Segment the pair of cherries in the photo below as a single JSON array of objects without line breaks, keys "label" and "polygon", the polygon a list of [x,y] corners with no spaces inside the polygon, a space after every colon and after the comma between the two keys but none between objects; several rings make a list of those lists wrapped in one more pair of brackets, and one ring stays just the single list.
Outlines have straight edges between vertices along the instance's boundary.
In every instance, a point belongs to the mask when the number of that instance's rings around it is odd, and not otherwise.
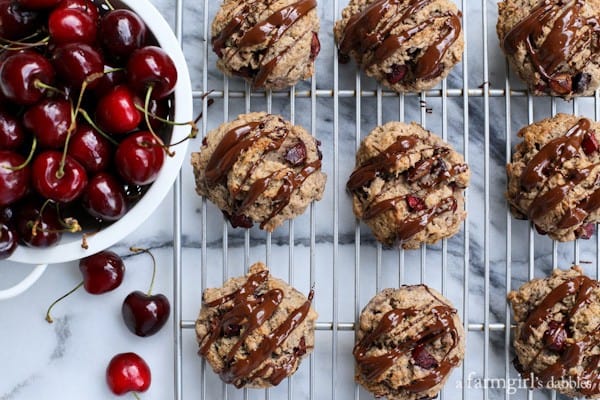
[{"label": "pair of cherries", "polygon": [[[82,210],[95,221],[110,223],[121,218],[138,198],[128,197],[128,190],[147,186],[155,180],[169,151],[157,131],[168,119],[178,73],[172,59],[156,43],[144,22],[136,13],[127,9],[113,9],[109,3],[92,0],[0,0],[0,40],[3,44],[0,54],[0,207],[13,207],[17,220],[21,214],[32,214],[19,210],[34,202],[38,219],[11,222],[0,221],[0,259],[10,256],[19,242],[28,246],[48,247],[58,242],[65,227],[65,218],[82,219],[65,213],[67,209]],[[58,224],[43,221],[45,215],[59,208]],[[19,232],[18,225],[26,225],[32,232]],[[45,239],[28,240],[28,236],[39,236]],[[67,224],[70,232],[77,226]]]},{"label": "pair of cherries", "polygon": [[[135,253],[146,252],[151,256],[153,263],[153,272],[150,287],[147,293],[137,290],[127,295],[122,304],[121,311],[123,319],[128,329],[137,336],[146,337],[157,333],[166,323],[170,314],[170,304],[167,297],[162,294],[152,294],[152,290],[156,272],[156,262],[152,253],[145,249],[131,248]],[[50,312],[55,304],[82,286],[88,293],[98,295],[111,291],[119,287],[123,280],[125,272],[125,266],[121,257],[111,251],[106,250],[79,260],[79,268],[83,278],[82,282],[69,292],[52,303],[46,314],[46,321],[51,322]],[[144,392],[149,388],[151,381],[150,369],[145,361],[139,355],[130,352],[115,355],[107,367],[106,376],[107,382],[112,392],[118,395],[128,392]]]}]

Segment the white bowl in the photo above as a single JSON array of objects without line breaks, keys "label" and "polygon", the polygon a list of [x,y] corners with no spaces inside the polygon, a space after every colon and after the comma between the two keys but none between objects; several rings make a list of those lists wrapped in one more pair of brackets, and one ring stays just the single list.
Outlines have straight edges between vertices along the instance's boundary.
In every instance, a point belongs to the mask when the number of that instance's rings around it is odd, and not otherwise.
[{"label": "white bowl", "polygon": [[[81,248],[82,239],[81,235],[65,235],[57,245],[47,248],[30,248],[20,244],[8,260],[16,262],[32,264],[44,264],[65,262],[82,258],[106,249],[123,239],[132,232],[149,217],[162,201],[169,191],[179,172],[187,150],[188,140],[171,148],[176,152],[173,157],[166,156],[164,164],[156,180],[138,202],[119,220],[106,227],[88,239],[89,249]],[[193,120],[193,105],[191,84],[187,65],[179,43],[168,24],[155,7],[147,0],[121,0],[121,3],[135,12],[145,21],[148,29],[154,36],[159,44],[172,58],[177,68],[178,78],[174,94],[174,107],[173,120],[180,122]],[[189,136],[190,126],[174,126],[171,140],[172,144]],[[116,5],[120,2],[112,2]]]}]

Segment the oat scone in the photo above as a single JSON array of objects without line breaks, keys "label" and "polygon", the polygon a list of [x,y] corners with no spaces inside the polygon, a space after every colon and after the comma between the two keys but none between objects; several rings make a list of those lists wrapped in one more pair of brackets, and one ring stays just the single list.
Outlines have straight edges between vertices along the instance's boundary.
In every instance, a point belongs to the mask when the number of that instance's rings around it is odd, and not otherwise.
[{"label": "oat scone", "polygon": [[597,19],[600,14],[600,1],[596,0],[506,0],[498,3],[498,11],[497,32],[501,47],[508,58],[512,67],[527,84],[532,92],[537,95],[548,94],[569,99],[575,96],[591,96],[600,85],[600,26]]},{"label": "oat scone", "polygon": [[195,326],[200,356],[204,357],[223,381],[237,387],[260,388],[275,386],[296,371],[300,362],[314,348],[314,332],[317,315],[312,306],[313,290],[307,297],[281,280],[271,277],[265,264],[257,263],[251,266],[247,275],[227,280],[221,288],[209,288],[204,291],[201,310]]},{"label": "oat scone", "polygon": [[256,88],[278,89],[295,85],[298,81],[310,78],[314,72],[314,61],[321,49],[318,36],[319,26],[316,0],[278,0],[272,1],[238,0],[225,0],[215,16],[212,25],[212,42],[213,50],[218,56],[217,67],[227,75],[242,76]]},{"label": "oat scone", "polygon": [[261,112],[240,115],[233,121],[225,123],[208,133],[199,152],[192,153],[191,160],[195,176],[197,193],[205,196],[224,212],[234,227],[250,227],[255,223],[259,223],[261,228],[271,232],[285,221],[303,213],[311,202],[322,198],[327,177],[321,170],[321,161],[322,155],[319,149],[320,143],[300,126],[291,124],[280,116]]},{"label": "oat scone", "polygon": [[526,380],[535,379],[530,384],[534,387],[547,387],[569,396],[575,397],[600,398],[600,375],[598,369],[600,357],[600,284],[584,275],[580,267],[576,266],[568,270],[554,270],[551,276],[541,279],[535,279],[526,283],[517,290],[509,293],[508,298],[512,306],[516,327],[513,344],[516,355],[514,362],[516,368]]},{"label": "oat scone", "polygon": [[452,369],[458,366],[464,358],[465,345],[464,330],[456,311],[447,299],[435,290],[424,285],[403,286],[398,289],[385,289],[374,297],[363,310],[360,316],[357,340],[353,353],[356,361],[356,381],[377,397],[384,397],[395,400],[413,400],[436,397],[448,378]]},{"label": "oat scone", "polygon": [[446,0],[350,0],[349,4],[342,12],[342,19],[335,23],[334,34],[342,62],[350,56],[368,75],[397,92],[418,92],[432,88],[448,75],[454,66],[461,61],[464,45],[461,22],[461,13],[453,2]]},{"label": "oat scone", "polygon": [[600,152],[598,146],[598,131],[600,124],[584,118],[566,114],[559,114],[554,117],[545,119],[520,129],[518,136],[524,140],[515,147],[511,163],[507,165],[508,188],[507,197],[513,215],[520,219],[530,219],[539,232],[559,241],[571,241],[577,238],[589,239],[594,230],[594,224],[600,221]]},{"label": "oat scone", "polygon": [[399,244],[406,249],[418,248],[423,243],[430,244],[457,233],[465,216],[463,191],[469,184],[470,171],[462,156],[439,137],[415,123],[390,122],[384,125],[376,127],[362,142],[356,156],[356,166],[347,183],[347,188],[353,197],[353,210],[355,215],[369,226],[377,240],[388,246]]}]

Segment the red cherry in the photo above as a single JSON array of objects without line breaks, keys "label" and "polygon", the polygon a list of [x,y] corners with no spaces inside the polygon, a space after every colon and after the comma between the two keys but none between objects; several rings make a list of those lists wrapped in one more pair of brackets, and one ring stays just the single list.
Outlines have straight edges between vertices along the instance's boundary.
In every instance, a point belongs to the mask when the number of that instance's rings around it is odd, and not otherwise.
[{"label": "red cherry", "polygon": [[49,150],[39,154],[34,160],[32,168],[33,179],[32,180],[33,186],[39,194],[46,198],[59,202],[69,202],[74,200],[80,196],[87,184],[87,176],[84,168],[78,162],[68,155],[65,157],[64,170],[63,176],[60,176],[59,171],[62,157],[62,153],[53,150]]},{"label": "red cherry", "polygon": [[123,140],[119,145],[115,154],[115,163],[118,171],[122,178],[128,183],[139,185],[146,185],[153,182],[156,178],[164,162],[164,150],[153,135],[147,131],[141,131],[130,135]]},{"label": "red cherry", "polygon": [[0,259],[5,259],[11,256],[16,249],[18,240],[16,230],[10,227],[4,223],[0,223]]},{"label": "red cherry", "polygon": [[85,290],[91,294],[100,294],[108,292],[118,287],[122,282],[125,271],[125,266],[121,258],[116,253],[106,250],[84,258],[79,261],[79,269],[83,276],[83,282]]},{"label": "red cherry", "polygon": [[150,387],[151,381],[151,372],[147,363],[137,354],[130,352],[115,355],[110,361],[106,371],[106,377],[107,383],[111,391],[118,396],[132,391],[137,392],[144,392]]},{"label": "red cherry", "polygon": [[42,97],[46,89],[40,86],[39,84],[51,85],[54,79],[55,73],[51,63],[43,56],[33,51],[28,50],[12,54],[2,64],[0,68],[0,89],[5,97],[9,100],[21,105],[31,105],[39,101]]},{"label": "red cherry", "polygon": [[55,6],[60,3],[61,0],[15,0],[24,7],[28,9],[44,9],[51,8]]},{"label": "red cherry", "polygon": [[112,134],[124,134],[136,129],[142,120],[142,114],[135,106],[136,103],[133,92],[126,86],[122,85],[118,85],[101,97],[96,106],[96,120],[100,128]]},{"label": "red cherry", "polygon": [[123,69],[115,69],[109,65],[105,65],[104,69],[105,73],[94,82],[93,90],[97,97],[103,96],[113,89],[115,86],[123,84],[126,82],[126,71]]},{"label": "red cherry", "polygon": [[100,37],[104,47],[111,56],[116,59],[127,59],[133,51],[142,47],[146,41],[146,26],[143,20],[136,14],[130,10],[122,9],[116,9],[105,14],[100,21]]},{"label": "red cherry", "polygon": [[80,123],[69,141],[69,147],[67,153],[76,160],[90,173],[96,173],[107,169],[112,160],[113,148],[112,144],[92,127],[84,123]]},{"label": "red cherry", "polygon": [[25,158],[18,153],[6,150],[0,150],[0,206],[5,206],[11,204],[20,199],[28,192],[30,185],[30,179],[31,171],[29,165],[17,170],[8,169],[17,167],[21,165],[25,162]]},{"label": "red cherry", "polygon": [[[89,76],[102,74],[104,70],[104,62],[100,53],[95,49],[89,45],[84,43],[67,43],[54,49],[51,59],[58,75],[66,82],[74,87],[79,88]],[[90,82],[88,87],[93,88],[95,82]]]},{"label": "red cherry", "polygon": [[82,202],[83,206],[89,214],[96,218],[107,221],[114,221],[119,219],[127,212],[127,205],[125,193],[123,188],[115,178],[106,173],[100,173],[92,178],[89,182],[82,196]]},{"label": "red cherry", "polygon": [[71,104],[68,100],[57,98],[55,99],[45,99],[30,107],[23,115],[23,124],[29,131],[33,132],[42,148],[49,148],[58,149],[64,147],[72,121],[72,113]]},{"label": "red cherry", "polygon": [[581,145],[585,154],[589,155],[597,151],[599,147],[598,142],[595,136],[595,131],[590,131],[592,132],[587,132],[583,137]]},{"label": "red cherry", "polygon": [[57,44],[73,43],[78,42],[90,44],[95,43],[97,31],[96,21],[88,14],[81,10],[70,8],[57,8],[50,13],[48,20],[48,28],[49,34],[53,41]]},{"label": "red cherry", "polygon": [[0,37],[10,40],[18,40],[26,37],[36,32],[36,31],[40,26],[41,15],[37,12],[24,7],[16,1],[10,0],[0,0]]},{"label": "red cherry", "polygon": [[63,0],[57,5],[56,9],[73,9],[81,11],[89,15],[93,21],[97,21],[99,17],[99,13],[98,8],[92,1],[88,0]]},{"label": "red cherry", "polygon": [[167,53],[159,47],[153,46],[148,46],[135,50],[131,55],[127,64],[129,84],[136,93],[144,94],[149,87],[152,87],[152,98],[159,99],[166,97],[173,92],[177,79],[177,70],[173,61]]},{"label": "red cherry", "polygon": [[11,114],[4,111],[0,111],[0,149],[14,150],[23,144],[25,138],[25,134],[21,122]]},{"label": "red cherry", "polygon": [[138,336],[145,337],[153,335],[157,332],[164,326],[168,319],[170,314],[170,305],[167,297],[162,294],[149,295],[140,291],[134,291],[127,296],[124,301],[122,307],[122,315],[126,325],[130,331]]},{"label": "red cherry", "polygon": [[[62,236],[61,232],[63,228],[60,222],[54,204],[48,204],[44,209],[43,214],[40,214],[40,206],[30,201],[24,203],[20,203],[16,218],[16,228],[21,242],[31,247],[48,247],[56,244]],[[35,235],[33,234],[34,226],[36,226],[35,231]]]}]

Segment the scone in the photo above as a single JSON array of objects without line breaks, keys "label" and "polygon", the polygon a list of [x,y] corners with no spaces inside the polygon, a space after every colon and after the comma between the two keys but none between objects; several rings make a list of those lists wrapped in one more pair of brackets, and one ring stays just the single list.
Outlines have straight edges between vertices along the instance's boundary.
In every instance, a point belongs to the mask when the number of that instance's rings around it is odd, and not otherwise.
[{"label": "scone", "polygon": [[573,397],[600,398],[600,382],[598,368],[600,357],[600,286],[598,282],[585,276],[578,266],[566,271],[555,270],[551,276],[543,279],[535,279],[523,285],[516,291],[509,292],[508,299],[512,305],[516,326],[513,344],[516,355],[515,366],[524,379],[528,379],[533,387],[547,387]]},{"label": "scone", "polygon": [[259,223],[261,229],[272,231],[285,221],[303,213],[311,201],[322,199],[327,176],[321,172],[321,154],[318,141],[301,127],[290,123],[279,116],[263,113],[252,113],[241,115],[233,121],[222,125],[207,134],[199,153],[192,153],[191,162],[193,166],[198,194],[205,196],[220,208],[230,220],[233,226],[249,228],[255,223]]},{"label": "scone", "polygon": [[350,0],[349,4],[342,12],[342,19],[335,23],[334,34],[342,62],[350,56],[365,70],[366,74],[397,92],[415,92],[431,89],[450,73],[451,69],[462,59],[464,43],[461,24],[461,13],[453,2],[446,0]]},{"label": "scone", "polygon": [[385,289],[374,297],[361,312],[356,344],[353,352],[356,362],[356,381],[377,397],[385,397],[389,399],[412,400],[436,397],[448,378],[451,370],[459,365],[463,359],[465,347],[464,330],[456,311],[447,299],[435,290],[424,285],[403,286],[398,289]]},{"label": "scone", "polygon": [[237,387],[260,388],[275,386],[296,371],[302,358],[311,352],[314,346],[314,327],[317,315],[311,305],[314,292],[311,290],[308,298],[281,280],[271,277],[266,266],[260,262],[251,266],[247,275],[227,280],[222,288],[209,288],[204,291],[202,306],[195,328],[199,347],[199,355],[205,358],[222,380]]},{"label": "scone", "polygon": [[362,142],[356,156],[356,166],[347,183],[347,188],[353,197],[353,210],[355,215],[369,226],[377,240],[388,246],[398,244],[407,249],[418,248],[422,243],[431,244],[443,238],[449,237],[457,233],[465,217],[463,192],[469,182],[470,172],[461,155],[439,137],[415,123],[390,122],[384,125],[376,127]]},{"label": "scone", "polygon": [[594,230],[594,224],[600,221],[600,154],[598,147],[598,131],[600,124],[587,119],[565,114],[559,114],[554,117],[543,120],[522,128],[518,134],[524,140],[515,147],[511,163],[507,165],[508,188],[507,197],[513,215],[520,219],[530,219],[540,233],[547,233],[550,238],[561,241],[569,241],[579,238],[589,239]]},{"label": "scone", "polygon": [[318,37],[319,23],[316,0],[276,0],[271,2],[247,0],[225,0],[215,16],[212,25],[212,47],[219,58],[217,67],[227,75],[237,75],[246,79],[256,88],[266,88],[277,89],[295,85],[299,81],[311,77],[314,72],[314,61],[320,50],[320,45]]},{"label": "scone", "polygon": [[574,96],[592,95],[600,84],[600,46],[599,37],[600,29],[597,18],[600,13],[600,1],[596,0],[583,1],[579,0],[562,1],[554,0],[506,0],[498,3],[498,14],[497,31],[501,46],[512,67],[527,84],[532,92],[537,95],[547,94],[568,99]]}]

